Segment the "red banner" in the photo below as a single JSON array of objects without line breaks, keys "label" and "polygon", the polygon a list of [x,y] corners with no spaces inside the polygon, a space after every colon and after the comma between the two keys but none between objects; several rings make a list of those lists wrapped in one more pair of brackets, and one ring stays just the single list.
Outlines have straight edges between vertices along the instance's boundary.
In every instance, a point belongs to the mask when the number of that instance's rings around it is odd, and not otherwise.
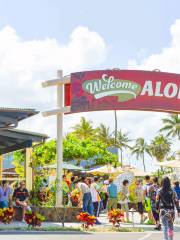
[{"label": "red banner", "polygon": [[[71,74],[71,86],[68,87],[70,92],[68,101],[71,103],[71,113],[79,112],[109,110],[136,110],[159,111],[178,113],[180,112],[180,74],[167,73],[163,72],[151,71],[125,70],[100,70],[96,71],[89,71],[74,73]],[[66,92],[66,96],[68,96],[68,92]]]}]

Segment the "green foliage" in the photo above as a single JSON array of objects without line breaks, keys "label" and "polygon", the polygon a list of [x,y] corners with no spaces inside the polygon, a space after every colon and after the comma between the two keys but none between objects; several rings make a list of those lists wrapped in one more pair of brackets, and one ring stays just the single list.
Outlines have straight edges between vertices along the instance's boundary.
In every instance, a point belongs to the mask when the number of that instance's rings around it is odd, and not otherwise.
[{"label": "green foliage", "polygon": [[108,146],[112,146],[114,143],[114,139],[112,133],[110,132],[110,128],[105,125],[101,123],[99,127],[97,129],[97,135],[96,133],[98,140],[102,142]]},{"label": "green foliage", "polygon": [[15,166],[15,170],[18,175],[19,173],[19,177],[22,177],[23,179],[24,175],[24,169],[25,159],[25,155],[23,151],[21,150],[19,151],[17,151],[13,153],[13,160],[12,164]]},{"label": "green foliage", "polygon": [[122,160],[123,154],[123,149],[131,149],[130,144],[129,146],[129,142],[131,142],[131,141],[128,136],[130,134],[126,133],[123,133],[120,129],[117,133],[117,137],[116,142],[117,147],[120,149],[121,155],[121,165],[123,165],[123,158]]},{"label": "green foliage", "polygon": [[150,150],[149,147],[145,141],[144,138],[138,138],[136,141],[136,142],[132,149],[132,153],[133,155],[135,154],[137,158],[138,159],[142,159],[143,161],[144,171],[146,171],[145,162],[145,153],[146,153],[151,156]]},{"label": "green foliage", "polygon": [[161,135],[155,137],[152,141],[149,147],[149,149],[151,153],[151,155],[155,157],[157,161],[163,161],[169,153],[171,149],[171,145],[172,143],[168,140],[170,139],[166,138],[161,134]]},{"label": "green foliage", "polygon": [[160,132],[166,132],[166,136],[168,137],[172,137],[173,138],[178,137],[179,141],[180,139],[180,118],[178,114],[171,114],[166,118],[162,119],[162,121],[164,125],[160,130]]},{"label": "green foliage", "polygon": [[40,167],[46,165],[55,163],[56,157],[56,142],[55,140],[51,140],[38,146],[35,146],[33,149],[32,162],[32,166],[35,167]]},{"label": "green foliage", "polygon": [[90,137],[94,137],[96,131],[93,127],[92,125],[92,121],[89,120],[89,121],[84,118],[86,117],[81,117],[80,122],[80,123],[75,125],[73,128],[74,131],[73,131],[76,136],[81,139],[85,139]]},{"label": "green foliage", "polygon": [[107,145],[101,141],[97,139],[96,140],[92,140],[92,139],[87,137],[86,139],[80,139],[73,133],[69,133],[64,140],[63,145],[63,154],[65,161],[69,161],[70,160],[75,159],[79,161],[83,159],[83,160],[94,159],[96,160],[96,165],[104,164],[105,163],[116,163],[117,161],[117,156],[114,154],[110,153],[107,149]]}]

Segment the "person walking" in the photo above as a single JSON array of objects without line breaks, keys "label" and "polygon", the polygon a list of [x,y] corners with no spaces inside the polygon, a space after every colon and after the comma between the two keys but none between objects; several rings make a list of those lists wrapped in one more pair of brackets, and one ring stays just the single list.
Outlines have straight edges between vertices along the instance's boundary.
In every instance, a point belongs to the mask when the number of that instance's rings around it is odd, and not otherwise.
[{"label": "person walking", "polygon": [[171,188],[170,178],[166,177],[162,179],[161,187],[157,194],[156,201],[157,199],[157,209],[160,210],[160,216],[163,227],[164,240],[173,240],[173,225],[175,217],[175,205],[178,212],[178,217],[180,217],[180,212],[179,203],[176,192]]},{"label": "person walking", "polygon": [[99,220],[98,219],[100,211],[100,204],[101,200],[99,192],[98,178],[96,177],[95,176],[94,180],[95,181],[91,180],[92,181],[90,187],[90,188],[92,199],[94,211],[94,215],[97,219],[96,218],[96,223],[94,224],[101,224]]},{"label": "person walking", "polygon": [[148,214],[148,218],[149,218],[148,222],[149,224],[153,224],[153,218],[151,208],[151,202],[149,194],[149,190],[152,185],[152,183],[149,175],[146,175],[145,178],[145,183],[143,196],[144,200],[144,203],[145,209]]},{"label": "person walking", "polygon": [[143,199],[143,188],[141,182],[140,178],[139,180],[138,178],[136,181],[136,186],[134,192],[135,197],[135,201],[137,204],[137,208],[139,213],[141,217],[140,223],[142,224],[146,219],[148,218],[144,216],[144,212]]},{"label": "person walking", "polygon": [[179,202],[180,205],[180,190],[179,181],[175,181],[177,182],[174,182],[174,191],[176,192]]},{"label": "person walking", "polygon": [[129,204],[128,206],[129,200],[129,190],[128,185],[129,187],[129,182],[128,180],[124,180],[122,184],[122,190],[120,192],[121,196],[120,205],[121,203],[121,208],[126,215],[126,222],[129,222]]},{"label": "person walking", "polygon": [[113,179],[111,177],[109,180],[109,185],[107,189],[108,195],[108,211],[110,211],[114,209],[117,209],[117,186],[113,183]]},{"label": "person walking", "polygon": [[151,202],[151,209],[154,220],[156,225],[154,229],[157,230],[161,230],[161,226],[159,216],[159,211],[157,211],[156,204],[156,196],[159,188],[158,181],[158,177],[156,177],[152,178],[153,185],[152,183],[152,185],[149,189],[149,195]]},{"label": "person walking", "polygon": [[87,212],[92,216],[94,215],[93,208],[92,198],[90,188],[88,185],[89,183],[88,184],[88,180],[84,175],[81,179],[81,182],[78,183],[78,188],[81,192],[82,196],[83,208],[82,207],[83,212]]}]

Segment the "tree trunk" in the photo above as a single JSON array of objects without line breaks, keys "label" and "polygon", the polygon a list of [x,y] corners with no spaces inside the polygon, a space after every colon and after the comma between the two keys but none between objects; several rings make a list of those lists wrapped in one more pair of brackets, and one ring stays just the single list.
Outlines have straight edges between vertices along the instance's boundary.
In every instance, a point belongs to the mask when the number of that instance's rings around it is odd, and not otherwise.
[{"label": "tree trunk", "polygon": [[114,141],[115,143],[115,147],[117,147],[117,114],[116,109],[114,112],[115,116],[114,114],[115,118],[115,137]]},{"label": "tree trunk", "polygon": [[145,162],[144,155],[143,153],[143,163],[144,171],[146,172]]}]

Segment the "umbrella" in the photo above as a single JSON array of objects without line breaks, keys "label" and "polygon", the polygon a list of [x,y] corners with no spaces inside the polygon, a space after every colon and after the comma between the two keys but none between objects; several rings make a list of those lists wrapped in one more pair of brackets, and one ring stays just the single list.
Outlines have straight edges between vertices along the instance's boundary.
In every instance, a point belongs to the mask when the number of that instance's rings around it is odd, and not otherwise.
[{"label": "umbrella", "polygon": [[162,167],[179,168],[180,168],[180,160],[171,160],[173,161],[169,161],[159,162],[155,164]]},{"label": "umbrella", "polygon": [[[69,163],[63,162],[63,169],[75,171],[84,171],[86,170],[82,167],[74,165]],[[51,164],[53,165],[48,165],[43,167],[43,168],[48,169],[56,169],[57,167],[57,165],[55,164]]]},{"label": "umbrella", "polygon": [[87,171],[87,173],[90,173],[94,175],[99,174],[118,174],[123,172],[123,171],[121,167],[118,167],[116,168],[110,165],[106,165],[104,166],[98,167],[98,168]]},{"label": "umbrella", "polygon": [[125,170],[130,172],[133,173],[134,176],[137,177],[143,177],[147,175],[151,175],[153,174],[144,171],[140,169],[133,167],[127,167],[129,168],[125,168]]},{"label": "umbrella", "polygon": [[132,172],[126,171],[128,172],[125,172],[119,175],[114,181],[114,182],[117,186],[118,190],[118,192],[121,191],[122,185],[124,180],[128,180],[130,185],[132,183],[134,178],[134,174]]}]

